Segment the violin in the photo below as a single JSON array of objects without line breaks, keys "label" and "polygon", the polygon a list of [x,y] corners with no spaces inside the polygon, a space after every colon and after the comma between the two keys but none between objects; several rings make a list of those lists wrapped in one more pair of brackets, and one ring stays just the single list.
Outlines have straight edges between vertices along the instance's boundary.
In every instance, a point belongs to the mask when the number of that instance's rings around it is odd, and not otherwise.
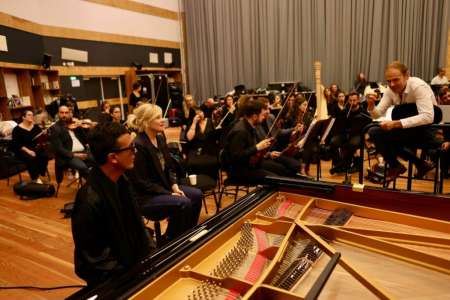
[{"label": "violin", "polygon": [[75,119],[75,118],[71,120],[71,122],[66,123],[66,128],[72,130],[79,128],[89,129],[95,127],[97,124],[97,122],[95,122],[89,119]]},{"label": "violin", "polygon": [[[288,103],[288,100],[286,100],[278,114],[275,119],[271,127],[266,135],[265,139],[271,137],[271,145],[268,147],[264,149],[259,151],[254,155],[250,158],[250,165],[254,167],[255,166],[261,161],[272,148],[274,146],[276,138],[281,131],[279,126],[280,125],[280,120],[282,113],[285,108],[287,103]],[[290,96],[293,95],[294,91],[297,86],[298,82],[296,82],[292,87],[287,96],[286,99],[289,99]],[[277,129],[276,133],[272,130]]]}]

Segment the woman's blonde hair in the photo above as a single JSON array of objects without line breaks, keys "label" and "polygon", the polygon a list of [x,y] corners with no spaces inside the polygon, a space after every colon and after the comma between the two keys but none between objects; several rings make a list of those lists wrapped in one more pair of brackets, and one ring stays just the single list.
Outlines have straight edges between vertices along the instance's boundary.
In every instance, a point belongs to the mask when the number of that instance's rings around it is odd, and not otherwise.
[{"label": "woman's blonde hair", "polygon": [[[196,106],[195,101],[192,95],[190,94],[186,94],[182,103],[182,105],[183,113],[186,119],[189,117],[190,108],[196,109]],[[192,101],[192,107],[188,107],[186,102],[187,99],[191,99]]]},{"label": "woman's blonde hair", "polygon": [[146,103],[148,104],[143,104],[133,110],[133,114],[128,115],[127,123],[128,127],[136,130],[139,132],[143,132],[149,125],[153,121],[159,117],[157,116],[162,116],[162,110],[159,106],[152,104]]}]

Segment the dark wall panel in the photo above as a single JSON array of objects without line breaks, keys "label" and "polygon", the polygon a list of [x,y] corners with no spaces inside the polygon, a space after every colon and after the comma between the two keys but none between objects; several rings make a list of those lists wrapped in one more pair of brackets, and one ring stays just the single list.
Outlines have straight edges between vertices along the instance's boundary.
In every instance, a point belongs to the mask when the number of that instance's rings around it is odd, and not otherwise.
[{"label": "dark wall panel", "polygon": [[[134,45],[121,44],[102,42],[91,41],[59,38],[44,37],[44,48],[45,52],[53,55],[53,63],[57,65],[62,65],[61,52],[61,48],[64,47],[71,48],[88,52],[88,63],[75,62],[76,65],[113,66],[131,66],[132,62],[138,62],[144,66],[161,67],[181,67],[181,61],[179,49],[162,48]],[[149,52],[155,52],[159,53],[159,64],[149,64]],[[173,63],[170,65],[163,64],[163,60],[164,52],[171,52],[173,56]]]},{"label": "dark wall panel", "polygon": [[[82,40],[61,38],[47,37],[34,34],[0,25],[0,34],[7,36],[8,52],[0,52],[0,61],[19,63],[34,64],[41,65],[44,52],[52,55],[52,65],[62,65],[61,52],[61,47],[65,47],[79,50],[88,51],[88,63],[75,62],[76,65],[103,66],[131,66],[132,62],[136,62],[149,67],[181,67],[180,49],[144,46]],[[149,52],[155,52],[159,53],[159,64],[149,64]],[[173,63],[169,65],[163,63],[164,52],[171,52],[173,56]]]},{"label": "dark wall panel", "polygon": [[43,40],[42,36],[37,35],[23,31],[3,26],[0,25],[0,35],[3,35],[7,37],[7,42],[8,52],[0,51],[0,61],[18,63],[41,65],[44,51],[43,48]]},{"label": "dark wall panel", "polygon": [[91,78],[88,80],[83,80],[83,78],[79,76],[75,77],[80,81],[80,87],[72,87],[70,76],[60,76],[60,83],[61,93],[66,94],[68,93],[75,97],[77,101],[84,100],[90,100],[94,99],[101,100],[101,95],[100,82],[99,78]]},{"label": "dark wall panel", "polygon": [[118,79],[116,79],[114,80],[108,77],[103,77],[102,79],[104,95],[105,99],[115,98],[119,98],[119,92],[118,83]]}]

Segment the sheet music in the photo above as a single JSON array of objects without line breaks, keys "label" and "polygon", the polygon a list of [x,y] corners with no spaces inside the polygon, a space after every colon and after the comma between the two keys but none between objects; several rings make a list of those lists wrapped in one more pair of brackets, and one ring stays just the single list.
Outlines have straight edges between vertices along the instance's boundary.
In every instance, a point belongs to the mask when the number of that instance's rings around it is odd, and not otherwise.
[{"label": "sheet music", "polygon": [[304,145],[306,141],[307,140],[310,133],[315,126],[317,122],[317,121],[315,118],[311,123],[305,135],[299,142],[297,145],[297,146],[299,149],[303,148]]},{"label": "sheet music", "polygon": [[335,121],[335,118],[331,118],[331,119],[321,139],[320,144],[325,144],[325,141],[331,130]]}]

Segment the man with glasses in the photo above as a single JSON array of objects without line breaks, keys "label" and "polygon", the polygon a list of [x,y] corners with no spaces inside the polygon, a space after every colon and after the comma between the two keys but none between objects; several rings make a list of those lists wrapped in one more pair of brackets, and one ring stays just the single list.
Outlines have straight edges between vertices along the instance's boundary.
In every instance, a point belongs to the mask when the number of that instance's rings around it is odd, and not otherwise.
[{"label": "man with glasses", "polygon": [[72,230],[75,247],[75,271],[78,276],[85,280],[90,288],[100,284],[114,275],[127,270],[150,252],[153,244],[147,233],[129,183],[123,172],[134,167],[135,149],[132,137],[124,126],[117,123],[105,123],[94,128],[88,137],[89,146],[98,166],[92,168],[86,183],[77,193],[72,218]]}]

